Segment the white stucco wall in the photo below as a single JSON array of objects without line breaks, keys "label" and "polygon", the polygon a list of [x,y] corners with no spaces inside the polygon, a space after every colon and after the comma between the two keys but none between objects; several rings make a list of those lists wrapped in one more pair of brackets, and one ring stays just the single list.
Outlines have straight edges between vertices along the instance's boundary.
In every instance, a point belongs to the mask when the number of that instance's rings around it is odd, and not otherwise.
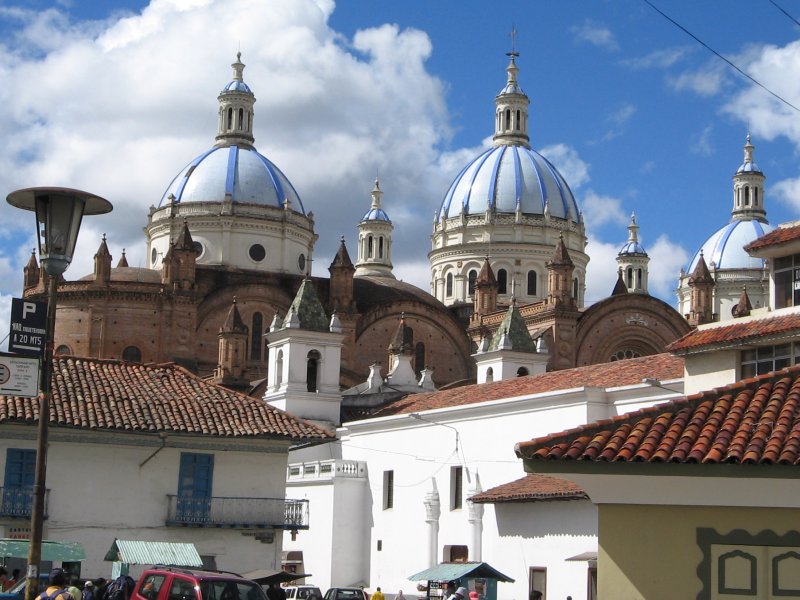
[{"label": "white stucco wall", "polygon": [[[260,543],[254,536],[264,530],[190,527],[167,527],[168,495],[177,493],[181,451],[214,454],[212,497],[255,498],[285,498],[286,449],[254,440],[250,451],[224,449],[225,441],[209,444],[202,439],[177,436],[167,437],[167,447],[158,451],[161,443],[155,435],[104,434],[105,443],[91,443],[92,436],[79,433],[64,434],[51,428],[46,483],[49,494],[44,532],[44,539],[81,542],[88,556],[82,567],[83,577],[110,576],[112,563],[102,560],[115,539],[184,542],[193,542],[200,554],[215,556],[217,568],[241,572],[262,568],[280,568],[282,530],[276,530],[273,543]],[[2,427],[0,439],[0,473],[4,472],[8,448],[36,448],[34,427]],[[10,526],[29,527],[28,520],[0,520],[0,530]],[[149,442],[149,446],[122,445]],[[131,569],[134,575],[141,571],[140,567]],[[183,448],[169,447],[181,443]]]}]

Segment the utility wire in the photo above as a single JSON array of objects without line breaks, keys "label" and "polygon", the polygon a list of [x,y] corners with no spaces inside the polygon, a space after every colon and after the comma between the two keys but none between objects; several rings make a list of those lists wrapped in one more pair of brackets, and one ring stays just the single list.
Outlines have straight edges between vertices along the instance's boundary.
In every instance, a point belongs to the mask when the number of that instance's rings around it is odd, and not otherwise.
[{"label": "utility wire", "polygon": [[650,0],[642,0],[649,6],[704,47],[725,62],[739,73],[780,101],[796,111],[800,112],[799,108],[765,86],[753,77],[744,71],[731,61],[715,50],[662,11],[650,2]]},{"label": "utility wire", "polygon": [[777,8],[786,16],[796,24],[800,27],[800,21],[799,21],[773,0],[769,0],[769,2],[775,6]]}]

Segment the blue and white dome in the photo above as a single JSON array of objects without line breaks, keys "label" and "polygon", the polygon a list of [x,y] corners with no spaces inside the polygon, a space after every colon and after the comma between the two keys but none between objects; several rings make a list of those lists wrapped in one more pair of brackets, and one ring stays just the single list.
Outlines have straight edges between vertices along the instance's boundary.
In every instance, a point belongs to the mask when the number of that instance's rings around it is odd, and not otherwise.
[{"label": "blue and white dome", "polygon": [[710,236],[693,257],[687,270],[688,274],[693,272],[699,260],[701,251],[710,268],[712,261],[718,269],[763,269],[765,264],[763,259],[751,257],[748,253],[743,250],[744,246],[775,229],[768,224],[757,220],[740,220],[736,219],[727,224]]},{"label": "blue and white dome", "polygon": [[229,200],[234,202],[262,204],[282,208],[287,200],[292,210],[305,214],[305,210],[298,194],[288,179],[277,166],[250,146],[232,146],[214,147],[192,160],[172,181],[162,196],[159,206],[168,204],[170,196],[174,196],[176,202],[196,202]]},{"label": "blue and white dome", "polygon": [[250,87],[243,81],[233,79],[222,89],[221,93],[230,92],[240,92],[252,94]]},{"label": "blue and white dome", "polygon": [[364,215],[361,220],[364,221],[382,221],[391,222],[388,216],[384,210],[380,208],[370,208]]},{"label": "blue and white dome", "polygon": [[638,254],[646,255],[647,254],[642,244],[637,241],[630,241],[625,243],[619,253],[619,255],[623,255]]},{"label": "blue and white dome", "polygon": [[520,145],[497,145],[482,154],[468,164],[455,179],[445,196],[439,212],[439,218],[455,217],[462,213],[466,215],[484,214],[489,210],[499,213],[514,213],[519,209],[523,214],[544,215],[546,208],[551,217],[564,219],[579,223],[580,212],[576,201],[565,179],[545,157],[530,148]]}]

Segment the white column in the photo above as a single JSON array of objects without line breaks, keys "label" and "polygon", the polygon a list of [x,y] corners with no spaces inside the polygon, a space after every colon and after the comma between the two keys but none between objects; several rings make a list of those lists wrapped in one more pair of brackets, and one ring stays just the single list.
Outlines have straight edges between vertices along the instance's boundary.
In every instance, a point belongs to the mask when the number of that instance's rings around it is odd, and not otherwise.
[{"label": "white column", "polygon": [[[474,503],[468,499],[468,519],[470,531],[470,541],[468,549],[468,556],[470,561],[476,561],[480,562],[482,559],[482,519],[484,511],[483,504]],[[471,488],[468,495],[471,497],[482,491],[477,471],[475,474],[474,484]]]},{"label": "white column", "polygon": [[431,490],[425,495],[424,504],[426,511],[426,522],[428,525],[428,550],[427,563],[429,568],[438,565],[438,544],[439,518],[441,513],[440,502],[436,481],[433,477],[431,480]]}]

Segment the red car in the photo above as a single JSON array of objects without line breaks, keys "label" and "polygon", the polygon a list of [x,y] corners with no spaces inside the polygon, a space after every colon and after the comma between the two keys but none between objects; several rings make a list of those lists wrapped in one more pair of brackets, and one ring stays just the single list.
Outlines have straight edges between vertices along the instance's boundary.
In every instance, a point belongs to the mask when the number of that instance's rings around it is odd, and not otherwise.
[{"label": "red car", "polygon": [[259,585],[236,574],[216,571],[191,570],[174,567],[154,567],[144,572],[137,583],[130,600],[266,600],[264,593]]}]

